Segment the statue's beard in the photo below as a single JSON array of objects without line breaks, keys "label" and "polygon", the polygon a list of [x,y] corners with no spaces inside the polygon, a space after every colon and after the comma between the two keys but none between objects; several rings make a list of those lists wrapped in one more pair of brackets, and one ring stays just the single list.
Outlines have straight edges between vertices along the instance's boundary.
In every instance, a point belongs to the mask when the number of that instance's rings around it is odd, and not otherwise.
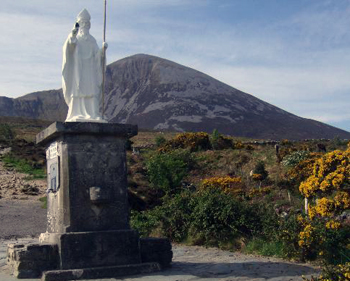
[{"label": "statue's beard", "polygon": [[79,31],[79,37],[81,37],[83,39],[87,39],[89,35],[89,29],[87,28],[80,28]]}]

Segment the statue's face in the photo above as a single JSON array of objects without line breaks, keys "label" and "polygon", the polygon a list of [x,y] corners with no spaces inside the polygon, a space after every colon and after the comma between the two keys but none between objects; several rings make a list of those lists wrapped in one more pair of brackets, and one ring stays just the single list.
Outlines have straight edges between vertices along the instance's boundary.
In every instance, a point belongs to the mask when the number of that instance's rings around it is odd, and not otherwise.
[{"label": "statue's face", "polygon": [[86,20],[79,20],[79,26],[81,29],[88,30],[90,29],[91,25],[90,21]]}]

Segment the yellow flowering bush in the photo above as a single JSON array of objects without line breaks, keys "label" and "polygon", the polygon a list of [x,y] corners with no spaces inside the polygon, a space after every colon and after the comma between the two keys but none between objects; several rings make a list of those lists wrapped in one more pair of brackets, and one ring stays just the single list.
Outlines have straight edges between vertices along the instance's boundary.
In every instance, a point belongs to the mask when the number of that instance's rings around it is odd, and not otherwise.
[{"label": "yellow flowering bush", "polygon": [[350,147],[345,151],[336,150],[326,154],[315,162],[311,176],[300,184],[299,190],[306,198],[314,196],[318,193],[327,192],[331,192],[334,190],[339,190],[346,186],[350,186]]},{"label": "yellow flowering bush", "polygon": [[314,239],[314,228],[309,224],[305,224],[307,225],[303,228],[305,229],[299,233],[299,240],[298,242],[299,246],[304,247],[310,247]]},{"label": "yellow flowering bush", "polygon": [[224,177],[213,177],[202,180],[201,184],[201,188],[203,189],[210,188],[214,188],[222,190],[224,193],[229,194],[237,195],[242,194],[245,187],[241,177],[231,177],[228,176]]},{"label": "yellow flowering bush", "polygon": [[238,141],[234,143],[233,147],[236,149],[243,149],[244,148],[244,144],[240,141]]},{"label": "yellow flowering bush", "polygon": [[296,182],[296,183],[300,183],[305,180],[311,176],[313,172],[313,168],[315,163],[323,154],[319,153],[310,153],[306,159],[302,161],[300,161],[297,165],[290,169],[287,173],[288,178]]},{"label": "yellow flowering bush", "polygon": [[172,139],[164,143],[159,149],[160,152],[167,152],[171,150],[181,148],[186,149],[190,149],[191,151],[202,150],[206,150],[211,148],[211,146],[209,138],[209,134],[204,132],[185,132],[187,133],[182,133],[178,134]]},{"label": "yellow flowering bush", "polygon": [[303,220],[302,224],[303,228],[299,234],[299,246],[303,249],[304,253],[310,255],[316,253],[328,262],[344,262],[341,255],[348,256],[350,252],[345,245],[349,244],[349,236],[350,227],[340,220],[339,215],[350,208],[350,147],[344,151],[337,150],[324,154],[321,158],[315,159],[314,164],[310,173],[310,167],[304,166],[311,175],[300,184],[299,189],[304,196],[309,199],[308,210],[308,215]]},{"label": "yellow flowering bush", "polygon": [[303,278],[304,281],[346,281],[350,280],[350,262],[347,262],[347,263],[334,266],[329,266],[323,269],[322,274],[318,277],[311,277],[311,279],[308,279],[304,277]]},{"label": "yellow flowering bush", "polygon": [[331,220],[326,223],[326,228],[329,229],[339,229],[341,225],[340,222],[334,221],[335,220]]},{"label": "yellow flowering bush", "polygon": [[260,181],[264,179],[262,174],[254,174],[256,173],[252,174],[252,179],[255,181]]},{"label": "yellow flowering bush", "polygon": [[251,198],[256,197],[254,196],[259,196],[271,193],[272,190],[271,187],[264,187],[259,189],[255,188],[251,189],[248,194],[248,197]]},{"label": "yellow flowering bush", "polygon": [[333,199],[328,199],[324,197],[317,201],[315,208],[315,209],[316,214],[318,214],[322,217],[330,217],[334,215],[335,208]]}]

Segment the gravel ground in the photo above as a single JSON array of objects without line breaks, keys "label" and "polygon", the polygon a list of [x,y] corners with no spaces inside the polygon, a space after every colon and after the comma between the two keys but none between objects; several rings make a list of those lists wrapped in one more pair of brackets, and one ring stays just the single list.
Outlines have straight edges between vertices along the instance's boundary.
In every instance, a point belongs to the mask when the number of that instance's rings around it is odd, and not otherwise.
[{"label": "gravel ground", "polygon": [[41,202],[37,201],[24,201],[26,200],[10,201],[0,200],[0,239],[4,239],[9,238],[16,237],[37,236],[41,233],[46,231],[46,209],[41,209]]}]

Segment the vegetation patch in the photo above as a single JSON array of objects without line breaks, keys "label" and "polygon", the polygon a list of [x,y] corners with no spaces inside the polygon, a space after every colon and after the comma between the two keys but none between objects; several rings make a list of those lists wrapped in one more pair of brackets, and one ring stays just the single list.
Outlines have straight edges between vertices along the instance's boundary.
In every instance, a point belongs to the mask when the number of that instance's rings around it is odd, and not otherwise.
[{"label": "vegetation patch", "polygon": [[18,172],[28,174],[28,180],[33,179],[41,179],[46,178],[46,173],[45,169],[38,167],[35,166],[35,164],[31,163],[25,159],[21,159],[15,156],[11,153],[1,156],[1,160],[4,164],[5,168],[11,169],[15,169]]}]

